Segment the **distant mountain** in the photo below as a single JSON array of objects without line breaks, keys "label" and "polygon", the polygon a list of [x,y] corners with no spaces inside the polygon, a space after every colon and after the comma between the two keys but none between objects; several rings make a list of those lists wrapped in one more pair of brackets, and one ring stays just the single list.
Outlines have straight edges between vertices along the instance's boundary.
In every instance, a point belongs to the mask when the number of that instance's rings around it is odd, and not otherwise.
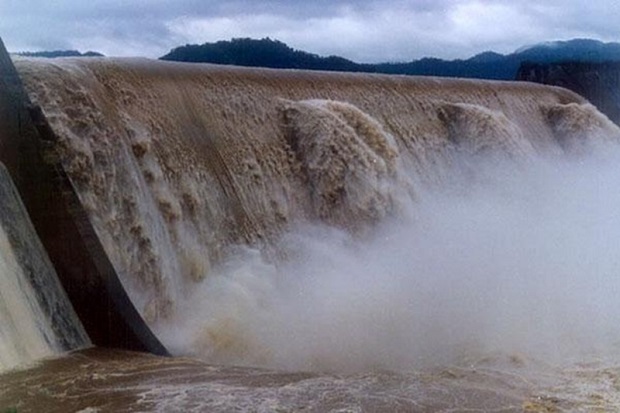
[{"label": "distant mountain", "polygon": [[17,53],[17,55],[29,57],[42,57],[46,58],[69,57],[101,57],[105,55],[97,52],[89,51],[84,53],[74,50],[58,50],[56,51],[50,51],[28,52],[23,52]]},{"label": "distant mountain", "polygon": [[596,40],[588,39],[574,39],[567,41],[563,41],[547,42],[518,50],[515,54],[524,60],[533,63],[554,63],[562,61],[582,61],[595,62],[616,61],[620,60],[620,43],[604,43]]},{"label": "distant mountain", "polygon": [[585,97],[612,121],[620,126],[620,61],[609,61],[607,62],[566,62],[541,64],[533,63],[525,63],[520,68],[516,79],[567,88]]},{"label": "distant mountain", "polygon": [[549,63],[567,61],[582,61],[595,62],[620,61],[620,43],[606,43],[589,39],[577,39],[566,41],[548,42],[522,48],[513,53],[506,55],[488,51],[464,60],[446,60],[435,58],[425,58],[405,63],[360,64],[337,56],[322,57],[318,55],[296,50],[279,41],[267,38],[259,40],[245,38],[200,45],[188,45],[175,48],[160,59],[167,60],[279,68],[385,73],[392,74],[421,75],[508,80],[515,79],[521,63]]}]

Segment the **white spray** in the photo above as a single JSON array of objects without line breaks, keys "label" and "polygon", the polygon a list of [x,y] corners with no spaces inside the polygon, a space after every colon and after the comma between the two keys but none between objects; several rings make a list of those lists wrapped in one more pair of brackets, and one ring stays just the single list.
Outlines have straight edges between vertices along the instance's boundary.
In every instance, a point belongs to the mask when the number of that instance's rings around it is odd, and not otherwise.
[{"label": "white spray", "polygon": [[465,357],[501,353],[558,362],[585,357],[609,355],[620,337],[618,294],[620,290],[620,257],[617,250],[620,238],[620,193],[616,190],[620,172],[619,153],[579,160],[535,159],[524,164],[504,163],[480,166],[472,183],[458,180],[412,204],[409,216],[401,216],[383,224],[370,239],[359,240],[333,229],[315,226],[292,231],[281,240],[290,260],[278,265],[267,264],[256,251],[243,250],[219,270],[219,275],[208,279],[188,299],[180,316],[186,325],[163,328],[161,334],[176,351],[198,355],[215,362],[267,365],[283,368],[356,371],[372,369],[405,369],[454,362]]}]

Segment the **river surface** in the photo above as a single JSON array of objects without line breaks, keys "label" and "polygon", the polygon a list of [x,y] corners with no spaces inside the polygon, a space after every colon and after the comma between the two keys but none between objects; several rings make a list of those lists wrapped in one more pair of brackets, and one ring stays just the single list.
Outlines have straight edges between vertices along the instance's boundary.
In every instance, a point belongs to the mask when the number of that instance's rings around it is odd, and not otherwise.
[{"label": "river surface", "polygon": [[614,412],[620,410],[620,365],[600,362],[553,368],[515,356],[467,360],[451,366],[408,373],[377,372],[348,375],[276,371],[251,368],[215,366],[190,358],[164,358],[143,354],[94,348],[43,361],[29,367],[0,374],[0,411],[65,413],[70,412],[92,413],[99,412],[179,412],[199,411],[238,412],[560,412]]}]

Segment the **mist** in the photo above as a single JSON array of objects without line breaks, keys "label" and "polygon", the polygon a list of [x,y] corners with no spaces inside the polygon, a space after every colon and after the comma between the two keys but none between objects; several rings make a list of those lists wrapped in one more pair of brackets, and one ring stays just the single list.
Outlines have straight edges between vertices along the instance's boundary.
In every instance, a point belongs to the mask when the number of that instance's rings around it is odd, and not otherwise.
[{"label": "mist", "polygon": [[620,191],[616,190],[620,176],[620,152],[615,148],[584,157],[569,159],[539,158],[522,161],[474,162],[468,172],[437,188],[421,193],[415,201],[403,200],[404,211],[380,224],[368,237],[357,238],[337,229],[313,224],[301,225],[283,236],[279,244],[288,259],[273,264],[254,249],[240,247],[233,257],[189,293],[177,310],[178,320],[157,325],[157,333],[174,353],[201,357],[211,362],[265,366],[285,369],[353,372],[384,369],[400,371],[457,363],[467,359],[498,354],[555,364],[611,355],[618,350],[620,335],[616,320],[620,319],[620,255],[617,250],[620,237]]}]

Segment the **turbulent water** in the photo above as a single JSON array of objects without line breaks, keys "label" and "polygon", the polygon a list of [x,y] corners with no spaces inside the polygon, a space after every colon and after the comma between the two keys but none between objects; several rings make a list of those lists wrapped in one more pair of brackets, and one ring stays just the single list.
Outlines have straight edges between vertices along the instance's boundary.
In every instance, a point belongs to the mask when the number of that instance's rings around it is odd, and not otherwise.
[{"label": "turbulent water", "polygon": [[6,170],[0,165],[0,372],[29,363],[40,358],[88,346],[89,341],[69,302],[58,280],[55,272],[28,218],[25,210]]},{"label": "turbulent water", "polygon": [[[562,378],[566,368],[595,360],[613,360],[620,334],[614,323],[620,314],[615,298],[620,287],[615,247],[620,233],[617,190],[620,130],[580,97],[565,90],[529,84],[231,68],[134,60],[91,59],[50,61],[22,60],[15,62],[33,102],[41,106],[58,138],[58,154],[133,302],[164,344],[177,355],[191,355],[219,365],[243,365],[353,375],[341,377],[316,373],[303,384],[331,387],[339,380],[377,394],[379,410],[395,410],[390,398],[399,398],[408,412],[423,398],[458,393],[474,382],[478,393],[503,394],[488,406],[545,411],[545,398],[524,402],[534,386],[547,384],[544,374]],[[346,393],[344,405],[324,405],[316,410],[359,407],[359,396]],[[454,386],[442,382],[451,366],[465,369]],[[596,388],[607,405],[615,405],[609,389]],[[439,409],[469,403],[455,401],[425,404]],[[367,380],[394,384],[383,389],[365,384]]]}]

